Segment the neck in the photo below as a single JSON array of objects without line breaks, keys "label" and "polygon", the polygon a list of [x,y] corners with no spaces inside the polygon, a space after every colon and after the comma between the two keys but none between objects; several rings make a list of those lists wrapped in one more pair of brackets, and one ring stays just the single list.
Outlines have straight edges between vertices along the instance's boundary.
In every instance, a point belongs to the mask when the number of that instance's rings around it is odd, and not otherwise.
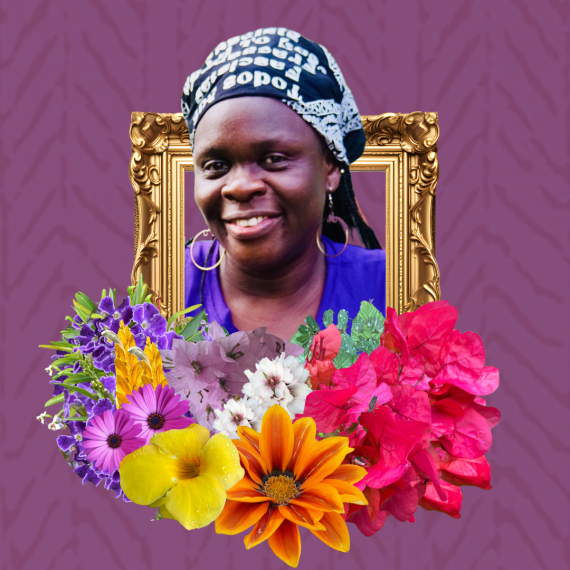
[{"label": "neck", "polygon": [[283,339],[289,340],[298,327],[308,315],[316,317],[324,289],[326,277],[326,259],[315,245],[306,250],[299,256],[273,270],[254,270],[238,265],[227,252],[220,268],[220,283],[224,297],[232,315],[233,324],[240,330],[253,330],[262,326],[267,327],[267,331]]},{"label": "neck", "polygon": [[224,295],[228,292],[228,298],[233,294],[259,299],[278,300],[282,298],[287,298],[300,293],[311,286],[311,282],[326,274],[326,263],[325,258],[316,246],[308,248],[302,254],[273,269],[260,269],[245,267],[236,263],[227,252],[219,271],[221,285]]}]

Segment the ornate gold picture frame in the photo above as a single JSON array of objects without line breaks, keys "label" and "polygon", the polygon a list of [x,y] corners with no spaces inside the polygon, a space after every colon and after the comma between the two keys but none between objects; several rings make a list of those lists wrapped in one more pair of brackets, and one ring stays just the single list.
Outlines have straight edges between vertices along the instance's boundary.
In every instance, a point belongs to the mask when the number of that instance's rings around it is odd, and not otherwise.
[{"label": "ornate gold picture frame", "polygon": [[[364,155],[351,165],[351,171],[386,171],[386,304],[401,313],[414,310],[426,302],[440,300],[440,277],[435,255],[435,194],[439,173],[437,146],[439,131],[436,113],[413,112],[409,114],[389,113],[376,116],[361,116],[367,139]],[[184,172],[193,169],[188,130],[182,114],[132,113],[130,131],[133,152],[129,168],[129,176],[134,189],[134,209],[135,213],[133,285],[141,272],[164,316],[169,316],[184,308]]]}]

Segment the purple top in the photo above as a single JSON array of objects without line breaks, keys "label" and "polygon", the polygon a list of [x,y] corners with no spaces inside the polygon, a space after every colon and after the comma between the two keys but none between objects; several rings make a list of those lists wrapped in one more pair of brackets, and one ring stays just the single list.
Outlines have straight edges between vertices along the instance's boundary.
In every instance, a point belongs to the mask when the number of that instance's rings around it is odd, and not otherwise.
[{"label": "purple top", "polygon": [[[350,318],[355,318],[363,300],[370,301],[385,315],[386,283],[385,250],[369,250],[356,246],[348,245],[345,251],[337,257],[326,257],[327,269],[325,286],[316,318],[317,323],[323,328],[323,315],[326,310],[332,309],[336,315],[341,308],[347,310]],[[189,315],[195,314],[204,308],[210,322],[215,321],[226,328],[230,334],[238,331],[232,321],[231,314],[222,294],[217,269],[206,272],[203,289],[203,307]],[[200,303],[200,289],[203,272],[192,263],[189,245],[186,249],[185,264],[185,298],[187,307]],[[206,266],[206,258],[212,241],[196,242],[193,253],[197,263],[202,266]],[[344,245],[336,243],[323,236],[322,241],[328,254],[338,253]],[[207,266],[213,266],[219,259],[219,243],[217,242]]]}]

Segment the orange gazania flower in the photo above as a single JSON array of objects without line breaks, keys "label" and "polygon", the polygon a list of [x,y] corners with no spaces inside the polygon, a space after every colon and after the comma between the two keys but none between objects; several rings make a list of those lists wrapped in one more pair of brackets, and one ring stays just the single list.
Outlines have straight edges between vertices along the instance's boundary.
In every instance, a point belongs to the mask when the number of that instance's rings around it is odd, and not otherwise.
[{"label": "orange gazania flower", "polygon": [[315,441],[316,425],[312,418],[302,418],[292,424],[288,413],[280,406],[274,405],[264,414],[260,434],[248,427],[238,426],[239,440],[233,440],[247,474],[226,493],[227,501],[221,514],[216,520],[216,532],[224,534],[237,534],[254,525],[252,531],[244,538],[245,548],[250,549],[267,539],[272,550],[282,560],[294,568],[298,564],[301,547],[298,525],[308,528],[315,536],[334,549],[347,552],[350,546],[350,536],[344,520],[340,513],[344,512],[343,503],[367,504],[366,498],[353,484],[366,476],[365,468],[341,463],[351,450],[346,437],[330,437],[320,441]]}]

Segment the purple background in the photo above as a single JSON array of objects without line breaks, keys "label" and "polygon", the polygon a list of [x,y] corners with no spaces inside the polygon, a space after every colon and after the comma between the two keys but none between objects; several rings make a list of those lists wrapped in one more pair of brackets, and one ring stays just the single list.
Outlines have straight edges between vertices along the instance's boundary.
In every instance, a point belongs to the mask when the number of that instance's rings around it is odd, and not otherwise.
[{"label": "purple background", "polygon": [[304,532],[300,568],[480,569],[569,568],[569,189],[569,4],[563,0],[459,0],[455,2],[360,0],[221,1],[186,2],[33,0],[20,3],[4,1],[1,8],[0,103],[1,145],[0,394],[2,569],[100,568],[283,568],[265,544],[246,552],[240,537],[215,536],[213,526],[189,533],[171,521],[151,522],[152,510],[116,501],[110,492],[81,483],[59,456],[52,433],[35,421],[50,393],[44,368],[50,361],[38,344],[57,339],[77,289],[96,297],[103,287],[115,286],[125,294],[133,259],[133,193],[127,176],[130,148],[128,133],[131,111],[178,112],[182,84],[219,41],[262,26],[283,25],[326,45],[338,61],[363,113],[431,111],[439,112],[441,173],[437,204],[437,251],[444,298],[460,308],[459,328],[480,333],[487,349],[487,363],[501,370],[501,388],[487,400],[503,412],[489,457],[493,470],[493,491],[465,488],[462,520],[419,510],[416,524],[400,523],[391,518],[376,536],[366,540],[351,524],[352,552],[339,555]]}]

